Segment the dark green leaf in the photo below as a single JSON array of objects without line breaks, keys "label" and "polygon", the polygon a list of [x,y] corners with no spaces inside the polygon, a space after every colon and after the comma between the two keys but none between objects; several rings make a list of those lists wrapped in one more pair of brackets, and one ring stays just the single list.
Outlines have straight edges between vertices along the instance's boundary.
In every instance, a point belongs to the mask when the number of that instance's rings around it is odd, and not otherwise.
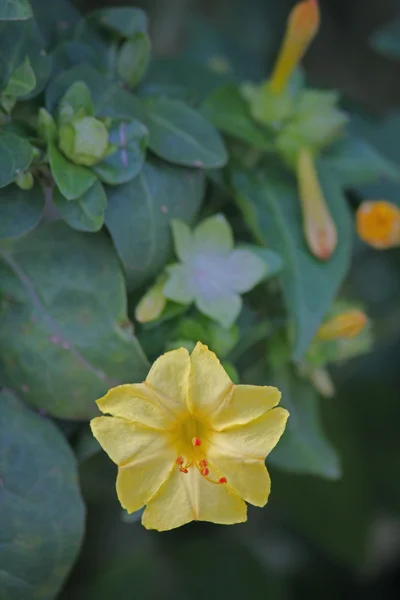
[{"label": "dark green leaf", "polygon": [[29,0],[2,0],[0,7],[0,21],[15,20],[26,20],[32,18],[32,9],[30,5]]},{"label": "dark green leaf", "polygon": [[44,210],[45,202],[44,192],[38,184],[29,191],[24,191],[15,185],[11,185],[0,190],[0,238],[11,238],[20,236],[32,230],[39,224]]},{"label": "dark green leaf", "polygon": [[16,176],[27,169],[31,164],[33,157],[33,151],[32,147],[27,140],[12,133],[4,132],[0,132],[0,188],[6,186],[15,180]]},{"label": "dark green leaf", "polygon": [[28,53],[29,49],[29,35],[31,27],[30,20],[26,21],[8,21],[0,22],[0,91],[3,91],[15,70],[20,66]]},{"label": "dark green leaf", "polygon": [[93,167],[93,171],[97,174],[100,179],[106,183],[113,185],[125,183],[131,180],[138,174],[142,167],[145,159],[145,154],[148,138],[148,132],[145,126],[137,120],[114,120],[108,134],[110,143],[116,146],[117,150],[107,156],[104,160]]},{"label": "dark green leaf", "polygon": [[146,163],[139,176],[126,185],[109,189],[108,194],[109,199],[105,221],[124,266],[127,278],[128,288],[133,289],[139,287],[156,275],[169,258],[171,246],[170,219],[177,218],[190,223],[200,208],[204,190],[204,177],[201,171],[173,167],[160,161]]},{"label": "dark green leaf", "polygon": [[116,8],[105,8],[91,13],[90,18],[92,18],[104,27],[109,29],[120,36],[128,38],[135,36],[138,33],[147,33],[148,23],[146,13],[139,8],[127,7],[118,7]]},{"label": "dark green leaf", "polygon": [[345,139],[341,140],[334,145],[324,157],[323,161],[326,167],[336,172],[338,178],[342,181],[343,185],[357,185],[375,181],[381,178],[386,178],[400,182],[400,168],[384,156],[367,141],[354,136],[347,136]]},{"label": "dark green leaf", "polygon": [[101,446],[93,435],[91,430],[89,426],[86,426],[79,434],[74,450],[77,458],[78,462],[81,463],[87,460],[102,450]]},{"label": "dark green leaf", "polygon": [[149,147],[159,156],[167,161],[181,165],[204,168],[215,168],[225,166],[227,159],[227,154],[223,142],[218,133],[201,115],[180,101],[160,97],[158,98],[144,100],[144,106],[146,114],[145,121],[150,133]]},{"label": "dark green leaf", "polygon": [[253,146],[262,150],[271,150],[273,147],[273,140],[264,132],[262,128],[253,121],[249,113],[248,104],[241,95],[237,87],[233,85],[228,85],[214,91],[210,96],[208,96],[200,108],[202,114],[216,127],[228,134],[240,139]]},{"label": "dark green leaf", "polygon": [[0,584],[1,598],[9,600],[53,600],[58,594],[77,556],[83,536],[85,510],[80,493],[74,456],[60,431],[51,421],[36,414],[27,408],[9,392],[2,392],[0,399],[0,467],[1,479],[0,490],[2,523],[0,537]]},{"label": "dark green leaf", "polygon": [[81,196],[93,185],[96,180],[96,175],[90,170],[83,166],[74,164],[65,158],[54,142],[50,142],[48,147],[49,161],[53,177],[63,196],[68,200],[75,200]]},{"label": "dark green leaf", "polygon": [[99,181],[96,181],[82,196],[72,201],[68,200],[62,196],[61,192],[56,187],[53,192],[53,202],[58,209],[61,217],[73,228],[80,231],[85,231],[94,232],[100,230],[104,222],[104,214],[107,204],[107,198],[103,187]]},{"label": "dark green leaf", "polygon": [[58,43],[67,38],[71,37],[72,32],[79,20],[80,16],[79,12],[75,9],[69,0],[59,0],[55,1],[41,0],[30,0],[33,10],[35,18],[41,34],[45,40],[46,48],[52,48]]},{"label": "dark green leaf", "polygon": [[120,383],[143,380],[147,367],[147,361],[136,339],[132,334],[126,312],[126,295],[123,277],[117,256],[107,235],[100,233],[89,235],[75,231],[60,221],[41,226],[29,235],[6,245],[0,253],[2,259],[0,277],[2,298],[0,325],[1,381],[12,389],[21,390],[28,402],[60,418],[86,419],[96,414],[95,400],[112,387]]},{"label": "dark green leaf", "polygon": [[35,88],[36,84],[36,78],[28,57],[26,57],[22,64],[18,67],[11,77],[3,93],[17,98],[25,96]]},{"label": "dark green leaf", "polygon": [[400,19],[397,19],[374,34],[372,38],[373,44],[377,50],[390,57],[395,58],[400,58]]},{"label": "dark green leaf", "polygon": [[128,83],[129,87],[133,88],[142,78],[147,70],[151,55],[151,44],[149,36],[145,33],[137,33],[134,37],[129,39],[124,43],[119,51],[117,62],[118,73],[121,78]]},{"label": "dark green leaf", "polygon": [[94,108],[88,86],[82,81],[75,81],[68,89],[60,101],[58,107],[58,111],[60,122],[68,122],[80,111],[84,112],[85,116],[94,116]]},{"label": "dark green leaf", "polygon": [[284,435],[270,456],[268,461],[273,465],[293,473],[310,474],[324,477],[328,479],[338,479],[341,475],[341,471],[339,459],[335,451],[326,438],[320,422],[318,399],[317,395],[311,384],[297,377],[291,368],[287,367],[276,371],[273,376],[273,383],[282,393],[284,407],[289,410],[290,415]]},{"label": "dark green leaf", "polygon": [[348,270],[351,252],[352,226],[349,212],[338,181],[328,173],[322,166],[319,170],[320,180],[331,212],[338,230],[339,244],[332,258],[326,262],[322,262],[313,257],[306,246],[302,231],[300,205],[294,181],[288,173],[271,168],[266,173],[252,179],[247,173],[235,173],[233,178],[238,204],[248,225],[259,243],[267,245],[282,257],[284,264],[281,280],[287,308],[294,327],[294,359],[300,359],[307,349],[328,309],[329,309]]}]

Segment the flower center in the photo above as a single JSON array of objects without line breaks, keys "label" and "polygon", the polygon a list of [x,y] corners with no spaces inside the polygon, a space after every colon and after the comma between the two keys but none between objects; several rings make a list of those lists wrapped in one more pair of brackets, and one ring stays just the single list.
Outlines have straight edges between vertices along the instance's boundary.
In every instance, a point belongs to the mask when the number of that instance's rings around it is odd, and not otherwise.
[{"label": "flower center", "polygon": [[216,479],[210,477],[210,469],[212,468],[209,464],[206,455],[209,443],[207,437],[207,426],[197,419],[190,417],[178,426],[178,448],[179,454],[176,460],[176,464],[182,474],[188,474],[190,468],[195,467],[204,478],[211,483],[220,484],[227,483],[227,479],[223,476]]}]

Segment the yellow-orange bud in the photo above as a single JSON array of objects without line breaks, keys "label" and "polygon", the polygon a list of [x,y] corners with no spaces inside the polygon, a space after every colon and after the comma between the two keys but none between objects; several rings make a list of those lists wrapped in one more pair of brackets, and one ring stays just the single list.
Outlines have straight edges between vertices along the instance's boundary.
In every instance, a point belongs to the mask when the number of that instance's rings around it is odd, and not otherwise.
[{"label": "yellow-orange bud", "polygon": [[318,31],[320,23],[320,16],[318,0],[303,0],[295,5],[290,14],[287,22],[287,26],[283,43],[270,80],[270,90],[276,94],[280,94],[285,88],[294,70],[303,57]]},{"label": "yellow-orange bud", "polygon": [[363,241],[377,249],[385,249],[400,245],[400,209],[392,203],[383,200],[381,201],[369,201],[363,202],[357,212],[356,221],[358,235]]},{"label": "yellow-orange bud", "polygon": [[299,190],[299,194],[301,202],[303,215],[303,228],[306,241],[312,253],[318,258],[322,260],[327,260],[331,257],[335,250],[337,245],[337,229],[329,210],[322,190],[319,182],[312,154],[307,148],[301,148],[297,158],[297,174]]},{"label": "yellow-orange bud", "polygon": [[364,312],[358,309],[354,309],[342,313],[324,323],[319,329],[316,336],[319,341],[328,341],[346,339],[352,339],[358,336],[367,324],[368,319]]},{"label": "yellow-orange bud", "polygon": [[142,324],[156,320],[161,314],[165,307],[167,301],[163,294],[164,279],[161,279],[147,291],[140,301],[135,310],[135,319]]}]

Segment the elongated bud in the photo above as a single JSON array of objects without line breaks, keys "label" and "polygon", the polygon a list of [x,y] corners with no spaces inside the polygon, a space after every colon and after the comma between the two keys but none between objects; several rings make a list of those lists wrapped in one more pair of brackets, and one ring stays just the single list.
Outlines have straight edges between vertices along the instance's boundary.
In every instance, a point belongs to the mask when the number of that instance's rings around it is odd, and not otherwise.
[{"label": "elongated bud", "polygon": [[357,233],[362,240],[376,249],[386,249],[400,245],[400,209],[392,203],[383,200],[381,201],[369,201],[363,202],[357,212],[356,219]]},{"label": "elongated bud", "polygon": [[135,313],[135,318],[138,322],[143,323],[154,321],[160,316],[166,305],[166,299],[163,294],[163,289],[165,282],[165,278],[159,279],[146,293],[142,298],[136,308]]},{"label": "elongated bud", "polygon": [[308,245],[312,253],[318,258],[322,260],[327,260],[331,257],[337,246],[337,229],[330,213],[318,179],[318,177],[311,152],[306,148],[301,148],[298,154],[297,161],[297,172],[299,191],[303,214],[303,224],[304,234]]},{"label": "elongated bud", "polygon": [[348,339],[352,339],[358,336],[368,323],[368,319],[364,312],[358,309],[354,309],[342,313],[329,320],[320,327],[316,336],[319,341],[326,341]]},{"label": "elongated bud", "polygon": [[279,94],[285,89],[294,70],[303,57],[318,31],[320,23],[320,16],[318,2],[317,0],[303,0],[294,6],[288,18],[284,40],[269,83],[272,92]]}]

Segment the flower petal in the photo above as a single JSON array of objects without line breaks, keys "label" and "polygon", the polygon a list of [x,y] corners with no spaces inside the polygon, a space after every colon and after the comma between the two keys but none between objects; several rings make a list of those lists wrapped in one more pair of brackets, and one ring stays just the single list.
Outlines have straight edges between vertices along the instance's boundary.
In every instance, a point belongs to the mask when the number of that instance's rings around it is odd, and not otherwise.
[{"label": "flower petal", "polygon": [[234,248],[234,242],[231,227],[223,214],[217,214],[201,222],[194,231],[193,238],[194,247],[196,252],[205,253],[208,255],[226,255]]},{"label": "flower petal", "polygon": [[156,360],[150,370],[144,385],[149,386],[151,392],[155,393],[159,402],[167,409],[176,414],[180,415],[186,411],[187,407],[186,401],[188,392],[190,365],[190,361],[189,354],[186,348],[181,348],[166,353]]},{"label": "flower petal", "polygon": [[267,503],[270,491],[271,484],[269,475],[263,460],[226,455],[218,446],[210,445],[207,455],[209,463],[217,469],[220,476],[226,477],[229,486],[235,490],[238,495],[246,501],[256,506],[263,506]]},{"label": "flower petal", "polygon": [[218,408],[217,412],[212,414],[210,420],[213,428],[219,430],[234,426],[245,424],[261,416],[279,404],[281,393],[277,388],[270,386],[235,385],[232,389],[230,394],[226,395],[225,398]]},{"label": "flower petal", "polygon": [[170,439],[168,435],[161,432],[118,417],[113,417],[101,416],[93,419],[90,423],[91,429],[93,434],[105,451],[116,464],[120,466],[131,463],[133,460],[146,455],[153,455],[158,454],[162,460],[170,444]]},{"label": "flower petal", "polygon": [[210,443],[218,446],[223,453],[232,456],[264,460],[265,458],[276,445],[284,431],[287,419],[289,415],[288,411],[282,408],[274,408],[262,416],[245,425],[234,426],[226,429],[220,432],[214,432],[210,438]]},{"label": "flower petal", "polygon": [[188,404],[192,412],[205,416],[211,420],[213,414],[217,411],[220,404],[232,388],[233,384],[214,352],[211,352],[208,347],[198,342],[190,357],[191,367],[189,382]]},{"label": "flower petal", "polygon": [[181,304],[189,304],[193,302],[194,298],[194,293],[190,275],[190,271],[186,265],[176,263],[167,267],[167,272],[168,278],[163,288],[163,293],[166,298]]},{"label": "flower petal", "polygon": [[242,308],[242,298],[236,293],[227,288],[224,288],[221,282],[212,281],[208,281],[206,286],[199,288],[196,292],[195,304],[199,311],[215,320],[226,328],[230,328],[236,320]]},{"label": "flower petal", "polygon": [[174,470],[170,478],[166,481],[157,494],[148,504],[142,518],[142,523],[147,529],[168,530],[185,524],[193,520],[207,521],[224,524],[232,524],[246,521],[247,515],[247,509],[244,501],[240,498],[225,484],[212,484],[199,474],[197,470],[192,468],[187,475]]},{"label": "flower petal", "polygon": [[173,422],[175,417],[168,407],[161,404],[158,400],[157,395],[153,393],[149,387],[142,383],[138,384],[125,384],[111,389],[104,397],[97,400],[97,405],[102,412],[106,413],[145,425],[152,428],[161,429],[169,427]]},{"label": "flower petal", "polygon": [[243,293],[247,292],[257,285],[262,280],[265,275],[266,269],[264,262],[251,251],[244,249],[237,249],[232,252],[227,260],[226,273],[230,288],[237,293]]}]

